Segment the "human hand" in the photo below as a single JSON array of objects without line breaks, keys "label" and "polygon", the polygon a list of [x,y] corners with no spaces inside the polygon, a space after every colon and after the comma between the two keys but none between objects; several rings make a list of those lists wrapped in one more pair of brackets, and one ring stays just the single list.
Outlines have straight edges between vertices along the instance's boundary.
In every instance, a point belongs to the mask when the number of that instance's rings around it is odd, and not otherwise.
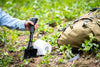
[{"label": "human hand", "polygon": [[[35,24],[32,23],[34,22],[29,21],[28,20],[25,24],[26,29],[29,31],[30,31],[30,26]],[[37,28],[38,24],[36,23],[34,27],[35,27],[36,30]]]}]

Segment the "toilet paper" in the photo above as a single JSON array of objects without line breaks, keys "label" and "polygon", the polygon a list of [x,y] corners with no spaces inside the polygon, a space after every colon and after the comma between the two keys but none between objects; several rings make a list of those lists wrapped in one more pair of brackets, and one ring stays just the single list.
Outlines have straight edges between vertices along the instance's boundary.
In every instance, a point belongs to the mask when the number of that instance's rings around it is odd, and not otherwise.
[{"label": "toilet paper", "polygon": [[34,44],[34,48],[37,49],[37,55],[46,55],[48,49],[49,53],[51,53],[52,47],[50,44],[42,40],[39,39],[35,41]]}]

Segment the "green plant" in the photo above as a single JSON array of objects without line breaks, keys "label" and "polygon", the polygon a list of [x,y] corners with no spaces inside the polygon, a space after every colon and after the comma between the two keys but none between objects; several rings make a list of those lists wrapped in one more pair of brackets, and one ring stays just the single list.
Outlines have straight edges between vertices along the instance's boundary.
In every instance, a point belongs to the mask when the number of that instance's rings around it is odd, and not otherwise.
[{"label": "green plant", "polygon": [[19,47],[18,50],[19,51],[25,50],[26,48],[24,45],[23,47]]},{"label": "green plant", "polygon": [[8,64],[12,62],[13,58],[11,56],[5,55],[4,55],[0,56],[1,57],[2,57],[0,60],[0,67],[7,67]]},{"label": "green plant", "polygon": [[24,60],[25,65],[28,65],[29,64],[29,60]]},{"label": "green plant", "polygon": [[90,40],[85,40],[83,44],[82,42],[82,46],[83,48],[78,49],[81,50],[85,53],[83,54],[87,56],[90,50],[92,54],[93,53],[97,53],[99,46],[98,44],[92,43],[94,39],[93,34],[90,34]]},{"label": "green plant", "polygon": [[50,64],[50,60],[52,56],[53,55],[48,54],[48,50],[47,49],[47,53],[43,58],[42,56],[43,61],[42,59],[41,64],[46,64],[48,66]]},{"label": "green plant", "polygon": [[100,53],[96,53],[98,54],[96,55],[98,59],[99,62],[100,60]]},{"label": "green plant", "polygon": [[71,49],[73,48],[71,47],[70,47],[69,43],[66,47],[66,45],[60,46],[60,47],[57,51],[61,53],[59,54],[63,54],[63,57],[66,58],[65,56],[66,54],[68,58],[71,58],[75,55],[73,54]]},{"label": "green plant", "polygon": [[8,29],[4,27],[4,28],[3,32],[0,32],[0,41],[1,41],[7,44],[8,43],[9,43],[8,37],[8,33],[6,32],[9,32],[5,30]]},{"label": "green plant", "polygon": [[61,63],[65,63],[64,59],[59,59],[58,61]]},{"label": "green plant", "polygon": [[[69,57],[67,58],[72,58],[73,56],[72,52],[71,51],[71,47],[69,46],[63,46],[58,49],[59,48],[57,44],[57,38],[60,33],[56,31],[57,29],[66,27],[66,25],[67,25],[77,18],[81,15],[87,12],[94,7],[99,7],[100,5],[99,0],[62,0],[29,0],[0,0],[0,7],[1,9],[15,18],[17,18],[23,20],[29,20],[31,16],[32,17],[36,17],[40,20],[38,22],[39,26],[37,30],[35,32],[39,34],[37,35],[42,35],[38,38],[40,38],[45,41],[50,43],[53,46],[51,47],[56,47],[54,48],[59,50],[55,51],[57,50],[52,51],[55,53],[53,54],[61,53],[63,56],[63,60],[61,59],[58,60],[61,62],[66,59],[66,55]],[[0,27],[0,42],[8,46],[6,47],[0,52],[0,56],[3,55],[0,57],[0,61],[3,56],[5,60],[6,59],[9,58],[11,54],[9,53],[7,57],[5,56],[7,53],[4,55],[1,54],[4,53],[2,52],[6,50],[7,52],[12,51],[12,53],[18,51],[20,52],[25,49],[25,46],[22,45],[27,43],[29,38],[23,39],[24,40],[23,43],[21,39],[20,38],[22,36],[27,36],[29,35],[29,31],[23,31],[25,32],[20,31],[10,30],[4,27]],[[90,41],[92,40],[88,40],[87,42],[86,40],[84,44],[83,42],[83,46],[82,50],[87,53],[88,53],[89,50],[91,50],[91,52],[96,53],[98,51],[98,47],[100,47],[96,44],[94,44]],[[45,63],[49,64],[50,63],[50,59],[52,59],[48,56],[50,55],[46,55],[46,56],[42,63]],[[5,67],[8,63],[8,66],[10,63],[2,61],[2,63],[6,63]],[[21,53],[20,56],[17,58],[21,58],[20,60],[22,60],[22,56],[23,57]],[[26,61],[25,60],[25,64],[27,64],[30,62]],[[33,40],[34,42],[38,37],[39,36]],[[21,64],[20,65],[22,67],[25,65]],[[98,59],[99,58],[99,54],[97,54]],[[95,46],[93,49],[90,47]],[[20,64],[16,64],[18,67],[20,66],[18,65]],[[12,58],[16,58],[17,57],[10,57]],[[19,42],[17,38],[19,37]],[[46,62],[45,60],[46,58],[47,60]],[[40,37],[43,36],[42,38]],[[1,43],[0,45],[1,47]]]}]

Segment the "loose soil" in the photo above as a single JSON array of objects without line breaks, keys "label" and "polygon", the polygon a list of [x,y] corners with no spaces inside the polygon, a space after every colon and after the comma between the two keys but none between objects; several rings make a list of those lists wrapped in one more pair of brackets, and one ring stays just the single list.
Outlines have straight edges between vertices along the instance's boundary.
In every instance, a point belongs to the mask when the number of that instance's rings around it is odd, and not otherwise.
[{"label": "loose soil", "polygon": [[[24,67],[58,67],[56,66],[61,67],[100,67],[100,62],[98,62],[97,58],[95,56],[91,56],[91,54],[89,58],[87,58],[82,55],[79,59],[72,62],[67,62],[69,61],[65,60],[65,63],[60,63],[58,60],[62,58],[63,60],[63,55],[56,54],[52,54],[58,56],[55,58],[51,58],[52,61],[49,62],[51,63],[47,65],[45,64],[41,64],[41,61],[43,56],[38,57],[29,59],[29,61],[30,61],[28,65],[24,65]],[[16,67],[21,64],[24,64],[24,60],[23,62],[18,55],[23,55],[24,53],[24,51],[20,51],[16,52],[11,52],[10,54],[13,58],[13,60],[11,64],[9,64],[9,66],[14,67]],[[26,36],[19,36],[18,38],[20,42],[20,46],[24,46],[28,44],[28,42],[25,44],[22,43],[24,38],[25,40],[28,36],[29,35]],[[53,47],[53,51],[56,51],[55,47]]]},{"label": "loose soil", "polygon": [[[100,67],[100,63],[97,59],[96,56],[90,55],[89,58],[84,57],[84,55],[83,55],[77,60],[70,62],[69,63],[67,59],[65,59],[65,63],[61,63],[60,64],[59,59],[63,59],[63,55],[59,54],[60,53],[55,53],[55,54],[52,52],[56,52],[56,50],[54,46],[52,46],[52,50],[53,49],[51,54],[53,55],[52,56],[56,55],[58,57],[54,58],[53,56],[50,60],[51,60],[50,63],[51,64],[41,64],[42,59],[43,61],[42,57],[44,56],[40,56],[35,58],[30,58],[29,60],[29,64],[25,65],[24,60],[23,62],[22,58],[23,60],[24,50],[20,51],[12,52],[14,51],[9,52],[9,57],[10,55],[13,59],[11,63],[7,65],[9,66],[7,67],[20,67],[23,63],[23,67]],[[28,45],[28,41],[25,42],[27,43],[23,43],[23,40],[24,42],[26,38],[29,38],[29,35],[20,35],[22,36],[18,36],[18,38],[17,38],[19,42],[19,46],[15,49],[19,49],[17,48],[20,47],[27,46]],[[37,39],[41,38],[41,37],[37,36],[37,32],[36,34],[35,32],[34,37],[35,39],[39,38]],[[43,34],[42,38],[44,36],[47,35],[49,35],[50,34],[45,34],[45,35],[43,33],[42,36]],[[7,46],[6,46],[2,48],[5,49],[5,51]],[[4,43],[0,42],[0,43],[4,45]],[[54,30],[57,31],[57,29]],[[51,33],[50,36],[51,35],[52,35]]]}]

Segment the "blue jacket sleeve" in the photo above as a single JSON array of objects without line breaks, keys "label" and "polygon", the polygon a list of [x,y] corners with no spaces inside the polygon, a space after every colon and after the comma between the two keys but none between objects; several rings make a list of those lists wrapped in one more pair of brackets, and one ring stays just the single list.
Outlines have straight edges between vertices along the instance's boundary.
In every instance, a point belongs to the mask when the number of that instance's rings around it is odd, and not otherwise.
[{"label": "blue jacket sleeve", "polygon": [[12,17],[8,14],[7,14],[0,9],[0,26],[6,26],[8,28],[13,30],[14,29],[24,31],[26,30],[25,25],[26,21],[17,19]]}]

